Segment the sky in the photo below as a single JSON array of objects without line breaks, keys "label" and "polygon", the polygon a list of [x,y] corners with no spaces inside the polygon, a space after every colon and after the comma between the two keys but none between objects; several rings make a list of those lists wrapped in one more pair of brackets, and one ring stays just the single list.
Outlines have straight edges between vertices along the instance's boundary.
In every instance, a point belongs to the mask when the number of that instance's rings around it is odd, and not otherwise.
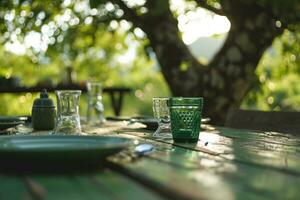
[{"label": "sky", "polygon": [[[184,0],[171,0],[171,8],[174,12],[178,13],[178,26],[182,34],[183,39],[184,43],[188,45],[194,42],[201,37],[207,37],[219,34],[227,33],[230,28],[230,22],[226,17],[217,15],[205,9],[201,8],[195,8],[195,3],[193,2],[186,3]],[[186,12],[187,8],[191,11]]]},{"label": "sky", "polygon": [[196,12],[188,14],[188,16],[179,17],[178,19],[179,23],[179,28],[183,35],[182,35],[184,43],[188,45],[194,42],[199,38],[202,37],[206,37],[213,36],[213,35],[226,33],[228,32],[230,28],[230,24],[229,20],[225,17],[216,15],[212,15],[205,10],[204,9],[200,9]]}]

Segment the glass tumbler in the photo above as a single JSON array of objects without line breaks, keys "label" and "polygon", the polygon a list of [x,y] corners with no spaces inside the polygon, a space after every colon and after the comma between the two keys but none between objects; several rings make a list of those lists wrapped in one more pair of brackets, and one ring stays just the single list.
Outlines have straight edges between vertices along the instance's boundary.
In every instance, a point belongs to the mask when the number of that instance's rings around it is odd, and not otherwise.
[{"label": "glass tumbler", "polygon": [[104,106],[102,102],[102,87],[101,83],[97,82],[88,82],[87,84],[88,96],[87,115],[87,123],[91,124],[94,123],[102,123],[105,121],[104,112]]},{"label": "glass tumbler", "polygon": [[201,123],[202,110],[203,102],[203,98],[200,97],[196,98],[174,97],[170,99],[169,104],[170,109],[171,129],[172,134],[174,142],[196,142],[198,141]]},{"label": "glass tumbler", "polygon": [[81,94],[81,90],[57,90],[59,91],[55,91],[57,99],[57,114],[56,125],[55,129],[54,134],[79,134],[81,133],[81,129],[79,111],[79,99]]},{"label": "glass tumbler", "polygon": [[170,126],[170,114],[168,106],[169,97],[155,97],[152,99],[153,103],[153,110],[154,116],[158,122],[158,129],[154,132],[153,137],[164,138],[172,138],[172,136]]}]

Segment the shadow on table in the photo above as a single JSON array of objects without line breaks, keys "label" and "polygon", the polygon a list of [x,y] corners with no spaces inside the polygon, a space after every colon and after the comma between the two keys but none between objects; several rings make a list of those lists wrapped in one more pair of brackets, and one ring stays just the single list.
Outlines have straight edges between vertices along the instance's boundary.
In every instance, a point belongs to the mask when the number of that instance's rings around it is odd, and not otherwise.
[{"label": "shadow on table", "polygon": [[66,164],[66,163],[62,164],[52,163],[43,162],[45,163],[33,162],[24,162],[20,163],[20,162],[9,161],[1,162],[0,169],[0,173],[10,174],[29,174],[27,173],[33,174],[48,173],[59,174],[72,173],[81,174],[90,173],[103,170],[106,166],[106,161],[104,160],[99,160],[101,161],[93,162],[80,162],[73,163],[71,162]]}]

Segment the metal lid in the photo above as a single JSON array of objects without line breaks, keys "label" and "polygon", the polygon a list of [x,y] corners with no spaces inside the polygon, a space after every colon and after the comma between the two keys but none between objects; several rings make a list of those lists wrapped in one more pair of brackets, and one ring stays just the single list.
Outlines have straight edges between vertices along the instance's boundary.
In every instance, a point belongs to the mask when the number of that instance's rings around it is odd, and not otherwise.
[{"label": "metal lid", "polygon": [[169,102],[169,106],[198,106],[202,108],[203,104],[203,98],[201,97],[173,97],[171,98],[170,98]]},{"label": "metal lid", "polygon": [[50,98],[49,97],[46,89],[42,89],[44,90],[40,93],[40,98],[35,99],[33,105],[33,107],[45,107],[54,108],[55,106],[53,100]]}]

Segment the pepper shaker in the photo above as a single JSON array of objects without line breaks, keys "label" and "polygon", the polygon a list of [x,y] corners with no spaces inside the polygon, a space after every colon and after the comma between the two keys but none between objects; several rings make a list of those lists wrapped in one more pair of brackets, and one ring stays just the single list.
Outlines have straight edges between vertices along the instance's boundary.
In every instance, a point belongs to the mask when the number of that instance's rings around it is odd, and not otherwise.
[{"label": "pepper shaker", "polygon": [[55,117],[56,115],[55,106],[52,99],[50,98],[49,97],[46,89],[44,89],[40,94],[40,98],[35,99],[32,108],[32,127],[36,130],[53,130],[55,126]]}]

